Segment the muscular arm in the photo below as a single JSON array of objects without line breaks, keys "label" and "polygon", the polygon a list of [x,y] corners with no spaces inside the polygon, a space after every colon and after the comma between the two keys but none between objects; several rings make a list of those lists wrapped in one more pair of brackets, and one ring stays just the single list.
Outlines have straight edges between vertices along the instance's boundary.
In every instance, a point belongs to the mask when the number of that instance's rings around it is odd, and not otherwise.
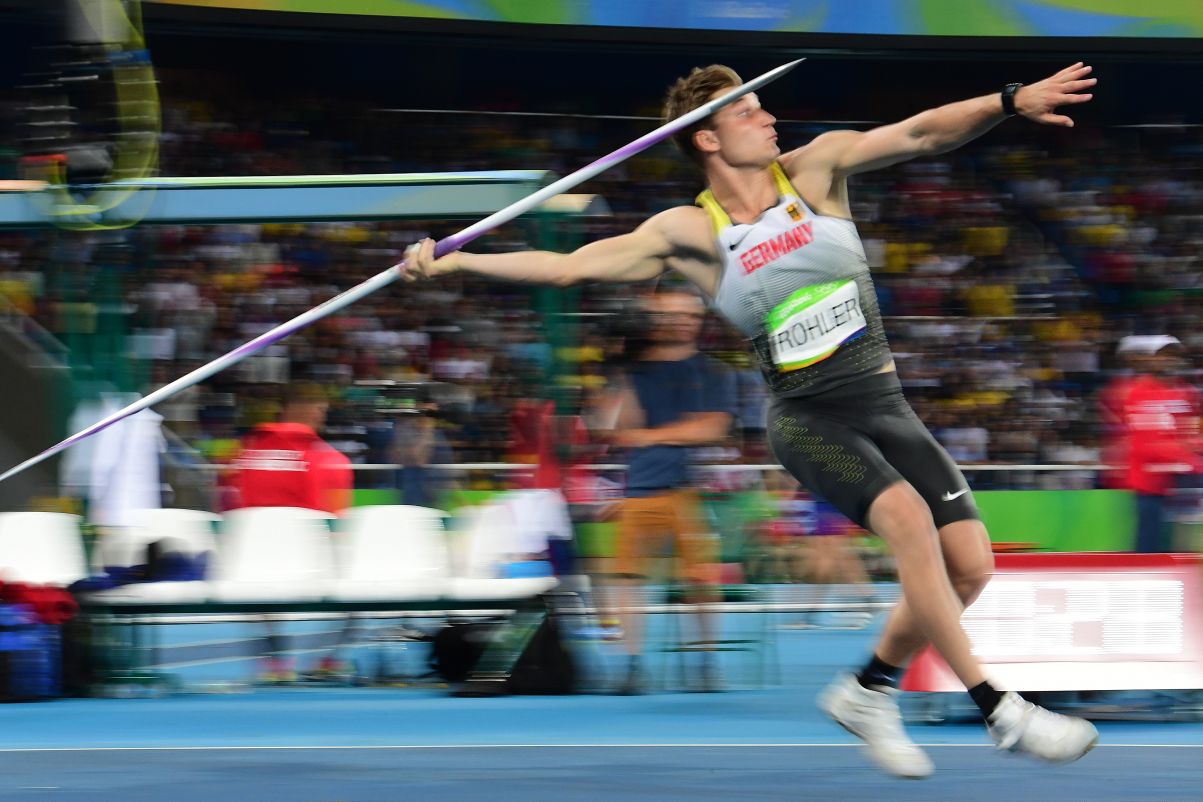
[{"label": "muscular arm", "polygon": [[925,111],[903,121],[864,132],[834,131],[820,135],[798,153],[822,164],[837,176],[846,176],[884,168],[917,157],[948,152],[984,134],[1005,119],[997,94],[958,102]]},{"label": "muscular arm", "polygon": [[653,278],[664,272],[666,259],[671,249],[668,242],[649,222],[629,234],[596,241],[568,254],[541,251],[497,254],[459,253],[451,256],[457,270],[511,281],[567,286],[583,281],[635,282]]},{"label": "muscular arm", "polygon": [[[995,93],[929,109],[900,122],[863,132],[835,131],[821,135],[804,147],[783,157],[782,162],[791,174],[817,168],[828,170],[837,178],[882,168],[920,156],[948,152],[982,135],[1005,119],[999,94]],[[1074,123],[1069,117],[1053,113],[1058,106],[1089,101],[1093,96],[1082,92],[1095,84],[1095,79],[1087,77],[1092,68],[1078,63],[1037,83],[1021,87],[1014,97],[1017,113],[1036,122],[1071,127]]]},{"label": "muscular arm", "polygon": [[433,256],[433,241],[425,240],[407,251],[405,271],[408,278],[429,277],[460,271],[511,281],[566,286],[583,281],[636,282],[653,278],[671,268],[679,269],[698,282],[699,267],[711,260],[708,230],[698,224],[705,219],[696,208],[680,207],[665,211],[649,219],[631,233],[599,240],[567,254],[542,251],[532,251],[497,254],[453,253],[436,260]]}]

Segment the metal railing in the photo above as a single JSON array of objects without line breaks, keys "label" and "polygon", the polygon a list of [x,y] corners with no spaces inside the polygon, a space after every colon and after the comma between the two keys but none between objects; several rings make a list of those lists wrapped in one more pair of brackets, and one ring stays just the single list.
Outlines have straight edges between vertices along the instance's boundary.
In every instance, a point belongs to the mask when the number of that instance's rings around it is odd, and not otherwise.
[{"label": "metal railing", "polygon": [[[1115,467],[1100,463],[1070,464],[986,463],[982,464],[963,464],[959,466],[975,490],[1055,490],[1090,489],[1098,486],[1099,473]],[[427,468],[459,477],[484,474],[502,485],[517,472],[532,472],[537,468],[533,464],[501,462],[430,463]],[[395,463],[354,463],[350,466],[357,476],[356,487],[363,489],[383,489],[391,486],[391,481],[382,474],[400,469],[402,465]],[[785,470],[778,463],[709,463],[693,466],[702,474],[726,474]],[[232,469],[229,465],[208,463],[192,466],[177,466],[177,470],[194,468],[211,481],[213,473]],[[620,463],[599,463],[579,466],[589,470],[610,473],[626,471],[627,465]]]}]

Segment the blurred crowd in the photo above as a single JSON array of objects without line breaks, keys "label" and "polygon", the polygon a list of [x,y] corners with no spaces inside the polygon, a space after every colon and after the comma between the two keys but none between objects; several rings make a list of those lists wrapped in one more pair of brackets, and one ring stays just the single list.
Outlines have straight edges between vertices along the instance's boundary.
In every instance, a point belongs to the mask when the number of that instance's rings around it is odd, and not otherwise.
[{"label": "blurred crowd", "polygon": [[[1203,153],[1198,128],[1091,135],[1072,151],[1050,141],[988,144],[853,179],[853,204],[901,376],[912,405],[960,464],[1081,464],[1083,471],[970,472],[975,486],[1093,487],[1102,453],[1096,396],[1121,367],[1115,353],[1122,337],[1135,334],[1175,334],[1184,346],[1183,374],[1193,381],[1199,368],[1203,181],[1181,166]],[[325,435],[353,464],[399,463],[399,432],[417,417],[432,420],[439,445],[424,456],[432,462],[530,462],[515,422],[522,405],[552,398],[561,414],[573,415],[601,385],[626,333],[620,325],[633,290],[612,285],[550,290],[457,278],[382,291],[159,406],[179,448],[210,463],[229,459],[241,434],[278,414],[281,387],[297,379],[325,386],[331,404]],[[97,369],[89,377],[125,391],[148,392],[383,269],[419,236],[444,236],[460,226],[434,220],[406,222],[142,227],[99,233],[0,231],[0,294]],[[166,175],[310,174],[531,168],[566,173],[646,129],[650,122],[481,115],[398,114],[335,99],[322,106],[232,96],[218,104],[198,89],[197,99],[165,98],[160,172]],[[611,214],[565,222],[553,242],[576,244],[626,230],[663,207],[691,202],[698,180],[669,147],[659,147],[606,173],[583,188],[606,198]],[[702,346],[738,374],[740,435],[715,453],[722,461],[766,461],[760,436],[766,394],[742,340],[716,320],[709,320]],[[534,223],[518,223],[480,240],[474,247],[498,250],[545,246],[547,233]],[[782,122],[782,140],[801,143],[816,132],[815,126]],[[385,473],[359,471],[357,487],[385,486]],[[496,477],[483,471],[457,474],[460,481],[486,484]],[[196,85],[197,76],[182,76],[175,86]]]}]

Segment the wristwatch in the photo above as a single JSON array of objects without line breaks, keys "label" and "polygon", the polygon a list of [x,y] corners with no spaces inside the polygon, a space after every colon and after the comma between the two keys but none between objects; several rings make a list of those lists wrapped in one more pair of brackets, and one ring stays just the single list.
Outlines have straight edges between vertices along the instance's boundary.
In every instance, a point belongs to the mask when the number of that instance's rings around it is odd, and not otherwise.
[{"label": "wristwatch", "polygon": [[1021,83],[1007,83],[1001,91],[1001,102],[1003,110],[1007,117],[1015,116],[1017,112],[1015,105],[1015,94],[1024,85]]}]

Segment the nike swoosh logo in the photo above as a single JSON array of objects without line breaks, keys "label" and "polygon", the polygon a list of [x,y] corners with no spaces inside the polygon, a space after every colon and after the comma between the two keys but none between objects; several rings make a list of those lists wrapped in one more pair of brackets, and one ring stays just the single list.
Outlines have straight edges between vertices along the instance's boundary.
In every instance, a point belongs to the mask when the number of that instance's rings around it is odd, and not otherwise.
[{"label": "nike swoosh logo", "polygon": [[968,487],[954,493],[946,491],[942,496],[942,500],[946,502],[954,500],[968,492],[969,492]]},{"label": "nike swoosh logo", "polygon": [[729,244],[729,249],[732,251],[736,250],[746,237],[751,233],[751,229],[747,229],[749,230],[744,231],[740,236]]}]

